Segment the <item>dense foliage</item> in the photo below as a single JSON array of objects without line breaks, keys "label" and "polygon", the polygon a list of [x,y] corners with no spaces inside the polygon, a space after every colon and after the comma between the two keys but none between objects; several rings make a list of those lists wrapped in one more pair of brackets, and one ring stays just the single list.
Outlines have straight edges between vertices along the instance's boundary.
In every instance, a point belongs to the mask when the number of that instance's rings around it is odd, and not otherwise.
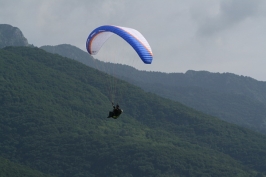
[{"label": "dense foliage", "polygon": [[176,102],[161,98],[153,94],[145,92],[138,88],[120,80],[116,80],[120,89],[119,94],[121,98],[120,105],[125,111],[120,118],[116,120],[106,118],[108,112],[111,107],[108,97],[108,90],[106,84],[108,79],[114,79],[107,75],[75,61],[56,55],[47,53],[37,48],[15,47],[8,47],[0,51],[0,156],[15,162],[21,163],[44,173],[62,177],[122,176],[129,177],[150,176],[154,177],[179,176],[214,176],[219,177],[230,176],[253,177],[266,175],[266,137],[243,128],[229,124],[194,110]]},{"label": "dense foliage", "polygon": [[217,117],[228,122],[243,126],[262,133],[266,134],[266,91],[266,82],[261,82],[251,78],[228,73],[212,73],[204,71],[187,71],[185,74],[181,73],[169,73],[151,72],[139,71],[129,66],[105,63],[99,64],[99,61],[95,61],[85,52],[73,46],[64,44],[66,45],[50,46],[44,46],[40,48],[52,53],[56,53],[66,57],[74,59],[92,67],[101,66],[106,66],[101,68],[96,67],[106,72],[105,67],[113,67],[116,72],[114,72],[115,76],[140,87],[147,91],[154,93],[163,97],[177,101],[195,109]]},{"label": "dense foliage", "polygon": [[29,177],[51,177],[35,170],[33,170],[28,167],[18,164],[12,162],[6,159],[0,157],[0,176],[3,177],[20,177],[24,176]]}]

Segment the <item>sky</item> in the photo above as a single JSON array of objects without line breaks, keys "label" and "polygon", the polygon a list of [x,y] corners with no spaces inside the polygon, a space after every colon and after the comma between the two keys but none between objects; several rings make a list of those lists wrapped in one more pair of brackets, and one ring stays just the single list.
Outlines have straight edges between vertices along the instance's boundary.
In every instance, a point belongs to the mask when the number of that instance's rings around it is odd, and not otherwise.
[{"label": "sky", "polygon": [[[134,67],[141,70],[156,71],[171,73],[183,73],[189,70],[225,73],[227,72],[250,77],[260,81],[266,81],[266,0],[260,0],[142,0],[32,0],[0,0],[0,24],[9,24],[20,29],[30,44],[39,47],[46,45],[70,44],[86,51],[86,40],[91,31],[101,25],[117,25],[136,29],[146,38],[152,48],[153,56],[153,61],[151,65],[146,65],[142,63],[137,63]],[[104,58],[108,55],[117,58],[122,64],[125,58],[132,60],[138,59],[138,56],[132,48],[125,42],[117,36],[114,35],[106,42],[100,51],[95,57],[99,59]]]}]

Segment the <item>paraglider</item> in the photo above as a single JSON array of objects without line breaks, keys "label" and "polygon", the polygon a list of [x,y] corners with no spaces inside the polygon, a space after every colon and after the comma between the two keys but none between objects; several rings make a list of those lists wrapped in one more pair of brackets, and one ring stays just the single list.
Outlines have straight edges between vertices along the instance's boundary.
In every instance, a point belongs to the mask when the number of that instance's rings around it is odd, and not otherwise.
[{"label": "paraglider", "polygon": [[141,60],[146,64],[151,64],[153,59],[153,56],[151,48],[149,44],[142,34],[138,31],[134,29],[125,27],[116,26],[108,25],[104,25],[106,26],[101,26],[93,30],[90,34],[87,39],[86,46],[87,51],[92,55],[96,55],[106,41],[114,34],[118,35],[119,36],[124,39],[127,43],[131,45],[138,54]]},{"label": "paraglider", "polygon": [[[88,37],[86,43],[86,48],[89,54],[94,55],[96,55],[107,40],[114,34],[115,34],[125,40],[136,52],[141,60],[146,64],[151,64],[153,59],[153,54],[151,48],[149,44],[142,34],[138,31],[134,29],[126,27],[117,26],[111,25],[106,25],[98,27],[91,32]],[[119,117],[123,111],[124,110],[120,109],[118,103],[116,107],[113,104],[112,95],[110,102],[111,100],[114,110],[109,112],[108,118],[112,117],[113,118],[115,119]]]},{"label": "paraglider", "polygon": [[118,104],[115,106],[114,105],[112,102],[113,110],[114,111],[110,111],[108,117],[106,118],[111,118],[116,119],[120,116],[123,111],[122,108],[121,110]]}]

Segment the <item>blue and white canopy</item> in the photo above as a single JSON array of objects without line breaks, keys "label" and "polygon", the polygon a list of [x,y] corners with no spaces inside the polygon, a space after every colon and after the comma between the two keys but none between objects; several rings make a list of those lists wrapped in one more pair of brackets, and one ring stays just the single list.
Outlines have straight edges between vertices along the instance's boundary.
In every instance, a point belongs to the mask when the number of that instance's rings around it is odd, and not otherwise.
[{"label": "blue and white canopy", "polygon": [[90,34],[87,39],[86,46],[88,52],[92,55],[96,55],[106,41],[114,34],[118,35],[131,45],[145,64],[151,64],[153,59],[153,56],[151,48],[148,42],[147,41],[140,32],[134,29],[125,27],[115,26],[109,25],[105,25],[97,28],[93,30]]}]

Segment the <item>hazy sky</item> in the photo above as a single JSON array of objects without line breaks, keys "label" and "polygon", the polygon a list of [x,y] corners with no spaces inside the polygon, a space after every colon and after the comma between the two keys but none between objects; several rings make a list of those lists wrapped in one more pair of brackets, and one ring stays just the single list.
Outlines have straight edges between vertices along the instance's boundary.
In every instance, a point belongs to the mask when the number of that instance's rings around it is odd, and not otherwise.
[{"label": "hazy sky", "polygon": [[[70,44],[78,47],[85,51],[85,44],[87,37],[92,30],[98,26],[108,24],[129,27],[136,29],[142,33],[151,45],[154,56],[153,64],[143,67],[137,66],[141,69],[166,72],[185,72],[188,70],[203,70],[222,73],[227,72],[234,73],[240,75],[249,76],[258,80],[266,81],[266,0],[260,0],[18,0],[17,0],[0,0],[0,24],[8,24],[20,28],[29,43],[38,47],[46,45]],[[136,58],[138,57],[131,47],[124,42],[117,36],[113,36],[104,46],[96,58],[100,58],[108,54],[118,58]]]}]

